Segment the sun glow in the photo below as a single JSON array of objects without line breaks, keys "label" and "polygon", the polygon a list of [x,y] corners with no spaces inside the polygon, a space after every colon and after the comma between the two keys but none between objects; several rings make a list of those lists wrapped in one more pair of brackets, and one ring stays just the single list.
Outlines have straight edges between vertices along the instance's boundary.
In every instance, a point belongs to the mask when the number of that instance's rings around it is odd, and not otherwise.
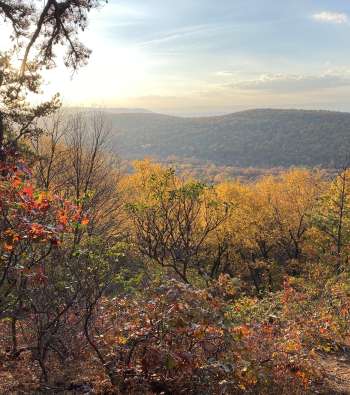
[{"label": "sun glow", "polygon": [[77,104],[85,105],[95,103],[103,103],[107,104],[124,97],[138,95],[143,91],[145,77],[147,73],[148,61],[145,55],[140,51],[127,48],[114,48],[111,52],[111,49],[101,45],[94,50],[89,65],[69,77],[61,64],[53,71],[48,71],[45,76],[45,80],[51,81],[45,85],[44,92],[44,96],[50,96],[56,92],[60,92],[66,104],[76,105]]}]

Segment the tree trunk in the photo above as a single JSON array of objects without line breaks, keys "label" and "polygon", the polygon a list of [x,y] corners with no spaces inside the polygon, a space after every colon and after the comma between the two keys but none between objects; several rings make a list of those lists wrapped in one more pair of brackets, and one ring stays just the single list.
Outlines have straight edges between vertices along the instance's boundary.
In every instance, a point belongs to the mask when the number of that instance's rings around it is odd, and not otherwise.
[{"label": "tree trunk", "polygon": [[2,162],[5,160],[4,143],[4,127],[3,114],[4,113],[0,112],[0,162]]}]

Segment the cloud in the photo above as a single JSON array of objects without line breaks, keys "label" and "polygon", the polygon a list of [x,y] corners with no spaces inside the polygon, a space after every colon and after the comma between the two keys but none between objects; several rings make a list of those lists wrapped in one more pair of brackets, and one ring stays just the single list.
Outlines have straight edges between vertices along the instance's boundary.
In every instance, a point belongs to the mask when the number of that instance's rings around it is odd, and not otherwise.
[{"label": "cloud", "polygon": [[203,24],[201,25],[185,26],[174,30],[162,32],[163,33],[158,34],[156,38],[151,39],[140,42],[142,46],[146,46],[150,45],[166,43],[172,41],[174,41],[188,38],[192,38],[198,36],[207,34],[216,30],[218,27],[208,24]]},{"label": "cloud", "polygon": [[324,12],[317,13],[312,16],[314,20],[321,22],[329,23],[342,24],[347,23],[349,19],[347,14],[343,13],[341,13],[322,11]]},{"label": "cloud", "polygon": [[242,80],[229,84],[229,87],[243,91],[263,91],[271,93],[278,93],[282,94],[286,93],[309,92],[342,87],[350,86],[350,72],[349,70],[339,73],[333,71],[317,75],[278,74],[264,74],[255,79],[249,80]]}]

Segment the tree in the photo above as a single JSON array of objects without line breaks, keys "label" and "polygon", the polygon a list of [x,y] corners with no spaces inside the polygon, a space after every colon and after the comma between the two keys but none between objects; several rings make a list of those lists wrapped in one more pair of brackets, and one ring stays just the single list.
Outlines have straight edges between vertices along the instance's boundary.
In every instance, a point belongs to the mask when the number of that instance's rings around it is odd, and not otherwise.
[{"label": "tree", "polygon": [[[78,39],[78,33],[87,27],[87,15],[90,10],[99,6],[103,2],[96,0],[67,0],[63,1],[53,0],[40,1],[6,0],[0,2],[0,17],[13,28],[11,37],[13,45],[9,50],[0,52],[0,144],[1,152],[0,159],[4,160],[7,152],[12,146],[17,146],[20,139],[24,136],[40,133],[41,129],[36,122],[38,118],[43,117],[55,111],[60,104],[58,94],[49,101],[36,106],[31,106],[26,99],[28,94],[39,94],[42,81],[41,70],[54,67],[57,48],[63,45],[67,49],[64,62],[67,67],[75,70],[87,62],[90,52]],[[15,63],[21,58],[18,67]]]},{"label": "tree", "polygon": [[[0,15],[12,28],[12,48],[0,55],[0,319],[11,320],[10,330],[12,342],[11,358],[17,359],[23,353],[30,353],[33,360],[38,362],[44,383],[49,380],[48,360],[52,361],[58,359],[63,363],[73,352],[72,344],[78,344],[87,321],[91,319],[93,308],[112,280],[116,262],[115,255],[108,250],[107,242],[92,255],[91,250],[96,248],[98,240],[82,240],[88,224],[86,202],[76,196],[75,202],[51,189],[51,181],[57,175],[54,162],[60,133],[56,128],[51,137],[51,156],[47,169],[39,165],[43,190],[35,184],[25,151],[29,140],[38,141],[43,129],[38,120],[54,112],[60,106],[58,94],[48,102],[33,107],[27,100],[27,94],[39,94],[42,81],[41,74],[44,68],[54,68],[56,49],[62,45],[68,47],[64,62],[67,67],[75,70],[87,61],[90,51],[78,41],[78,32],[86,28],[88,12],[103,2],[92,0],[59,1],[55,0],[34,1],[10,0],[0,2]],[[88,189],[94,171],[103,131],[97,127],[92,146],[93,150],[88,167],[88,173],[84,191]],[[22,335],[18,337],[18,326]]]},{"label": "tree", "polygon": [[113,155],[108,152],[110,128],[103,113],[93,112],[68,114],[61,111],[48,118],[43,126],[44,134],[32,139],[32,148],[37,159],[34,169],[34,174],[40,186],[80,203],[89,214],[89,223],[88,228],[89,234],[99,235],[104,234],[107,238],[121,233],[120,211],[122,207],[121,194],[118,187],[120,179],[120,171],[119,160]]},{"label": "tree", "polygon": [[213,271],[205,244],[211,234],[227,219],[228,207],[225,203],[218,200],[213,189],[199,182],[183,181],[176,177],[174,170],[170,168],[162,168],[159,173],[154,173],[144,180],[144,193],[135,201],[127,205],[128,211],[133,221],[135,228],[135,241],[141,253],[163,267],[173,269],[178,276],[186,283],[190,283],[189,273],[195,271],[205,278],[209,278]]},{"label": "tree", "polygon": [[336,176],[332,181],[327,190],[319,198],[313,214],[313,223],[319,234],[315,238],[322,250],[331,257],[335,257],[335,269],[338,273],[346,268],[349,259],[350,233],[350,186],[349,182],[350,178],[350,170],[345,166]]},{"label": "tree", "polygon": [[312,171],[300,169],[295,169],[285,172],[278,177],[269,177],[259,183],[265,195],[266,203],[271,209],[272,218],[275,229],[276,246],[272,255],[273,259],[281,265],[285,265],[289,261],[303,258],[304,247],[308,237],[308,231],[311,226],[310,217],[323,188],[322,172],[316,171]]}]

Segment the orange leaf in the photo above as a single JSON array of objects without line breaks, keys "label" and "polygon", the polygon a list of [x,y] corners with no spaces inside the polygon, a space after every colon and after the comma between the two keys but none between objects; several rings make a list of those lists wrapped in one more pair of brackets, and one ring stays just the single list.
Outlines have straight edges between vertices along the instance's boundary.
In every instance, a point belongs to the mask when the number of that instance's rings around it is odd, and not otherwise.
[{"label": "orange leaf", "polygon": [[12,182],[12,186],[15,188],[19,187],[21,183],[21,180],[17,177],[15,178],[14,178]]},{"label": "orange leaf", "polygon": [[85,217],[85,218],[82,219],[81,224],[83,225],[87,225],[89,223],[89,219]]},{"label": "orange leaf", "polygon": [[59,223],[63,225],[66,225],[68,221],[68,218],[65,212],[63,211],[62,210],[59,214],[58,219]]},{"label": "orange leaf", "polygon": [[235,333],[237,333],[243,336],[249,336],[250,334],[250,330],[248,326],[244,325],[241,326],[237,327],[236,327],[233,329]]},{"label": "orange leaf", "polygon": [[11,245],[7,243],[5,243],[4,248],[5,251],[10,252],[13,250],[13,245]]}]

